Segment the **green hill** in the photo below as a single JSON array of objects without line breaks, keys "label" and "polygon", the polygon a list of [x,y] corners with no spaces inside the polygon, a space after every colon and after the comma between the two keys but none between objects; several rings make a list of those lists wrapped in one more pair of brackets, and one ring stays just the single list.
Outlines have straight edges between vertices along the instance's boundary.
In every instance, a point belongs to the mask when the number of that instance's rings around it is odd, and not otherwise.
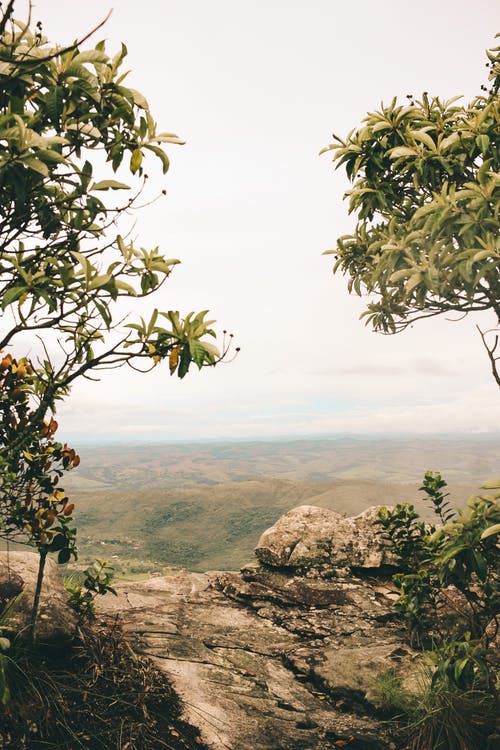
[{"label": "green hill", "polygon": [[300,504],[320,505],[348,515],[357,514],[370,505],[410,501],[422,505],[418,490],[425,469],[440,470],[449,483],[456,504],[461,507],[484,481],[498,474],[498,440],[496,436],[406,437],[397,438],[337,437],[281,441],[223,442],[184,444],[147,444],[86,447],[79,451],[82,459],[80,468],[64,477],[64,486],[76,506],[75,519],[78,525],[80,563],[96,558],[110,559],[118,571],[128,574],[164,570],[168,566],[181,566],[197,571],[212,569],[235,569],[253,559],[253,550],[261,533],[287,511]]}]

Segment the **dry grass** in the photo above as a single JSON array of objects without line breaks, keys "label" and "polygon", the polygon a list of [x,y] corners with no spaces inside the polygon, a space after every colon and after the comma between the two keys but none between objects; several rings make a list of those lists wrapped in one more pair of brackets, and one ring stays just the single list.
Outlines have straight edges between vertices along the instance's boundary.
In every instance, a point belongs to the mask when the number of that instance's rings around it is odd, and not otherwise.
[{"label": "dry grass", "polygon": [[151,662],[135,655],[124,637],[117,621],[109,619],[82,625],[77,641],[66,651],[12,648],[8,671],[12,699],[5,709],[0,708],[0,749],[5,750],[161,750],[200,750],[203,746],[195,730],[179,718],[179,703],[165,675],[157,670]]}]

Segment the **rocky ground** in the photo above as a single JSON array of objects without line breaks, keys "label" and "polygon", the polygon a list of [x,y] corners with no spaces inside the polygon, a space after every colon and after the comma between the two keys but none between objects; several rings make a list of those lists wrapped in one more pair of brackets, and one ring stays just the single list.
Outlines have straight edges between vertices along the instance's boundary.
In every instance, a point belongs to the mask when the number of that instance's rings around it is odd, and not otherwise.
[{"label": "rocky ground", "polygon": [[[372,528],[373,510],[355,519],[344,519],[332,512],[306,506],[290,512],[262,537],[256,550],[260,560],[238,572],[181,573],[171,577],[154,577],[145,582],[119,584],[117,597],[106,596],[103,606],[107,612],[119,612],[134,648],[152,658],[168,676],[185,705],[185,719],[200,729],[202,739],[211,750],[311,750],[344,747],[354,750],[395,750],[398,746],[377,708],[377,680],[388,669],[407,677],[415,656],[404,641],[391,611],[395,594],[387,572],[389,559]],[[328,533],[328,525],[337,527],[335,533]]]}]

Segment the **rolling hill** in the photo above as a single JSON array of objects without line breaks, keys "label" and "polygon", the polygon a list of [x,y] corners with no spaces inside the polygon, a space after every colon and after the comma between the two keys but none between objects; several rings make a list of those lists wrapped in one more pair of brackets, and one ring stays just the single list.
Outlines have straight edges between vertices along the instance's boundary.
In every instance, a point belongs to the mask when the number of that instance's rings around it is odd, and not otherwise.
[{"label": "rolling hill", "polygon": [[82,449],[82,467],[64,479],[64,486],[76,504],[75,519],[78,525],[81,563],[96,557],[110,560],[119,572],[126,574],[145,573],[177,565],[196,571],[212,569],[236,569],[251,559],[260,534],[290,508],[303,504],[320,505],[352,516],[370,505],[412,501],[424,512],[428,512],[418,490],[425,469],[439,470],[448,481],[453,502],[460,507],[477,490],[480,484],[496,475],[498,464],[498,440],[494,437],[368,439],[346,438],[167,445],[102,446]]}]

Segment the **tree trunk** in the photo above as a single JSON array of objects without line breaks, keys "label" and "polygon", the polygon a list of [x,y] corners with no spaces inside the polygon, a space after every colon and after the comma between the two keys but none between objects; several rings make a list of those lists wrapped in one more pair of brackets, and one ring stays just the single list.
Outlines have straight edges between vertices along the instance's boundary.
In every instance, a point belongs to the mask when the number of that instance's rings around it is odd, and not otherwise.
[{"label": "tree trunk", "polygon": [[37,580],[33,604],[32,614],[30,628],[28,635],[29,637],[29,641],[34,642],[36,637],[36,623],[38,612],[41,591],[43,582],[45,563],[47,555],[47,550],[39,550],[39,556],[40,554]]}]

